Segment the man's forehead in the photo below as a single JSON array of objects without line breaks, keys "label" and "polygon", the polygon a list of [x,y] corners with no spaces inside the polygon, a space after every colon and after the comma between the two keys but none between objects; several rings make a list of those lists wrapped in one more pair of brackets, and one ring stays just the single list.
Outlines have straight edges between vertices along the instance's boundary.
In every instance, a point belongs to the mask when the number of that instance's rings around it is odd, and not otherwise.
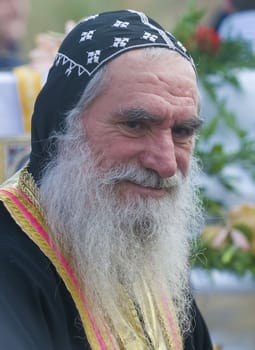
[{"label": "man's forehead", "polygon": [[114,59],[109,63],[107,71],[109,84],[108,89],[114,89],[114,87],[125,89],[128,95],[137,93],[152,94],[168,99],[171,98],[174,104],[182,103],[179,97],[189,97],[198,103],[198,88],[196,75],[188,62],[183,58],[178,55],[174,55],[174,53],[164,49],[160,49],[160,52],[157,56],[157,60],[154,59],[153,52],[151,58],[145,51],[151,51],[151,49],[139,49],[124,54]]}]

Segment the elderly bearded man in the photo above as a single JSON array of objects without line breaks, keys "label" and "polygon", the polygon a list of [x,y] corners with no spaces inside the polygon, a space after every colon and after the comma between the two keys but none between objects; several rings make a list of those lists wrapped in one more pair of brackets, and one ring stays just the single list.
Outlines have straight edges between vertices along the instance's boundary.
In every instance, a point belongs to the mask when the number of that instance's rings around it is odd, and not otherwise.
[{"label": "elderly bearded man", "polygon": [[193,61],[181,44],[154,21],[142,13],[129,10],[99,14],[81,21],[67,37],[60,48],[46,83],[37,100],[32,123],[32,150],[29,165],[1,188],[1,284],[0,301],[1,343],[4,349],[31,350],[121,349],[134,350],[211,349],[210,339],[204,322],[191,296],[188,280],[189,237],[198,228],[201,215],[193,183],[195,164],[192,154],[195,133],[201,123],[198,114],[198,91]]}]

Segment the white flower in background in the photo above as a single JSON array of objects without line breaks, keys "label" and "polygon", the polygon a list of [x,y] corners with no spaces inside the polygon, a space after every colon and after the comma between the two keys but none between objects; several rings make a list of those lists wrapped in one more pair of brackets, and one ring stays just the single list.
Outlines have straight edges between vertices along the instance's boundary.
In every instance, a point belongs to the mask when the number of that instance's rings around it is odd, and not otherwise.
[{"label": "white flower in background", "polygon": [[29,66],[34,69],[42,73],[43,75],[47,73],[53,63],[54,59],[59,47],[61,44],[66,34],[70,32],[76,23],[70,20],[65,25],[65,33],[47,32],[49,33],[39,33],[35,39],[36,47],[30,51],[29,55],[30,61]]}]

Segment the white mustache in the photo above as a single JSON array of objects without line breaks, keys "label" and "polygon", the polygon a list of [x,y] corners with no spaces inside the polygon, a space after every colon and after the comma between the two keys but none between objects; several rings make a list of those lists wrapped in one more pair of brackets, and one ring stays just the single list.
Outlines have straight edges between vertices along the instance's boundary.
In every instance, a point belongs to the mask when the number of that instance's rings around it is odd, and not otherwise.
[{"label": "white mustache", "polygon": [[169,189],[181,185],[184,179],[182,175],[179,171],[171,177],[167,178],[163,178],[158,175],[155,171],[141,168],[136,166],[120,166],[115,168],[114,168],[109,171],[104,178],[102,182],[104,184],[117,184],[121,182],[126,181],[134,183],[145,187],[149,187],[157,189]]}]

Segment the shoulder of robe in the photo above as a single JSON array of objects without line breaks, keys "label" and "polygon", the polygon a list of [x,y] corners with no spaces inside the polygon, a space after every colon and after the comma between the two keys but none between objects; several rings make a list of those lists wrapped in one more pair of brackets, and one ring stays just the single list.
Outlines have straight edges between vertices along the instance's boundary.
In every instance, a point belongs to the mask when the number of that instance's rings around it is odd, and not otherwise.
[{"label": "shoulder of robe", "polygon": [[14,350],[46,350],[57,350],[61,349],[70,350],[89,350],[79,316],[71,297],[54,267],[49,260],[21,229],[11,217],[0,201],[0,317],[0,333],[1,345],[3,349]]}]

